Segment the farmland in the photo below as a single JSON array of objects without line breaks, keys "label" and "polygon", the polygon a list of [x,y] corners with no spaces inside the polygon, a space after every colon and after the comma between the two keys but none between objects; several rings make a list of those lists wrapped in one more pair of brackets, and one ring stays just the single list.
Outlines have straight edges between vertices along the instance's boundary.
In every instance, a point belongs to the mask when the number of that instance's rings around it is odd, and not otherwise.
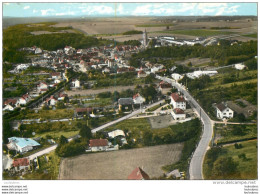
[{"label": "farmland", "polygon": [[127,150],[122,150],[114,152],[105,152],[101,153],[87,154],[72,158],[67,158],[62,160],[61,163],[59,179],[64,180],[78,180],[103,179],[118,180],[127,179],[127,176],[137,167],[142,167],[145,172],[152,178],[161,176],[164,172],[161,168],[162,166],[167,164],[176,163],[180,158],[183,144],[179,143],[180,144],[173,144],[157,146]]}]

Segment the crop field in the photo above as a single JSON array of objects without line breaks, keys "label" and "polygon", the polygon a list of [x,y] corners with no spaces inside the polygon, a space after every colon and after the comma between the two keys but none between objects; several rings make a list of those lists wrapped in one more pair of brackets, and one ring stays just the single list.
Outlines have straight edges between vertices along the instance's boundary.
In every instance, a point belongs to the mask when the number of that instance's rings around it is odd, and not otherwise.
[{"label": "crop field", "polygon": [[164,172],[161,167],[168,164],[176,163],[180,158],[183,146],[182,142],[177,144],[172,144],[156,146],[127,150],[122,150],[110,152],[106,152],[86,154],[77,157],[62,159],[60,169],[59,179],[64,180],[122,180],[127,179],[128,175],[137,167],[140,167],[151,177],[149,178],[162,176]]},{"label": "crop field", "polygon": [[233,32],[224,31],[216,30],[197,29],[192,29],[190,30],[178,30],[166,31],[162,31],[162,33],[163,33],[180,34],[194,36],[201,36],[205,37],[209,36],[226,35],[232,34]]}]

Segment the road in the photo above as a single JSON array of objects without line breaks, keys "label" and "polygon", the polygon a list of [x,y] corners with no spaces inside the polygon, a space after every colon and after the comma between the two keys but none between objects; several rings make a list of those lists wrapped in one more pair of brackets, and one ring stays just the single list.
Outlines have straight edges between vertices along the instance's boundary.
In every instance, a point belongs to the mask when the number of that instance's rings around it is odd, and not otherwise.
[{"label": "road", "polygon": [[[114,121],[112,121],[101,126],[94,129],[92,129],[92,133],[95,133],[108,127],[122,121],[134,116],[135,115],[139,114],[140,112],[141,114],[141,110],[139,109],[134,111],[130,114],[125,116],[118,119]],[[147,106],[146,110],[147,109],[154,106],[164,102],[164,100],[160,100],[162,101],[159,101],[148,106]]]},{"label": "road", "polygon": [[[141,113],[141,110],[139,109],[135,111],[134,111],[130,114],[120,118],[114,121],[112,121],[103,125],[92,130],[92,133],[96,133],[96,132],[104,129],[108,127],[124,120],[134,116],[135,115]],[[50,153],[50,152],[55,150],[58,145],[59,144],[56,144],[52,146],[40,151],[29,156],[28,155],[29,160],[31,160],[35,158],[43,155],[46,154]],[[164,100],[162,100],[147,106],[147,109],[151,107],[159,104],[164,102]],[[70,141],[74,138],[69,138],[68,141]],[[78,137],[77,135],[76,138]]]},{"label": "road", "polygon": [[193,108],[201,118],[203,125],[203,132],[199,143],[198,144],[196,149],[192,156],[189,169],[190,179],[193,180],[199,180],[203,179],[203,161],[206,153],[209,147],[209,144],[211,141],[213,133],[213,127],[211,119],[209,117],[196,101],[189,93],[189,92],[185,90],[183,86],[178,83],[177,83],[171,79],[163,77],[157,76],[156,75],[157,78],[165,81],[171,84],[182,92],[184,96]]}]

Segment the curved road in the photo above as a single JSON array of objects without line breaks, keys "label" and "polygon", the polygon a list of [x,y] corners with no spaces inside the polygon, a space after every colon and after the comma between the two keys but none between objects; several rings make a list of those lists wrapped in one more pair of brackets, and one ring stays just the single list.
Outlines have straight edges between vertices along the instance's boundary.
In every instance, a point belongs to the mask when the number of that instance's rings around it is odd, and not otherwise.
[{"label": "curved road", "polygon": [[198,115],[201,115],[201,119],[203,124],[203,133],[201,137],[201,139],[195,151],[192,156],[189,169],[190,179],[193,180],[199,180],[203,179],[203,172],[202,174],[203,168],[203,161],[213,134],[213,127],[211,119],[209,117],[196,101],[179,83],[177,83],[171,79],[159,76],[156,76],[157,78],[170,83],[175,87],[181,91],[194,110],[196,111]]}]

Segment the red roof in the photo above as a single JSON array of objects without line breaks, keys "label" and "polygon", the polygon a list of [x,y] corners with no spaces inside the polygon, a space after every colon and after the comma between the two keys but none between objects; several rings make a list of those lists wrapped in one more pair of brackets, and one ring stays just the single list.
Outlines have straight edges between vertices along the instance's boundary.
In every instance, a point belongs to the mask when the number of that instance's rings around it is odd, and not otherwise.
[{"label": "red roof", "polygon": [[159,85],[160,85],[161,88],[171,88],[173,86],[171,84],[167,82],[161,81]]},{"label": "red roof", "polygon": [[138,93],[134,95],[133,98],[134,99],[140,96],[140,94]]},{"label": "red roof", "polygon": [[75,110],[77,113],[82,112],[91,112],[92,110],[92,108],[90,107],[86,108],[76,108]]},{"label": "red roof", "polygon": [[142,70],[140,70],[139,72],[138,70],[138,74],[147,74]]},{"label": "red roof", "polygon": [[173,110],[175,114],[184,114],[184,111],[183,110],[179,108],[176,108]]},{"label": "red roof", "polygon": [[106,139],[91,139],[89,145],[91,147],[106,146],[108,146],[108,140]]},{"label": "red roof", "polygon": [[62,74],[59,72],[54,72],[50,74],[53,76],[60,76]]},{"label": "red roof", "polygon": [[19,159],[15,159],[13,162],[13,166],[15,167],[22,166],[28,166],[29,164],[29,160],[26,158],[17,158]]},{"label": "red roof", "polygon": [[175,102],[185,102],[185,101],[184,97],[178,95],[180,94],[176,93],[173,93],[172,92],[171,97]]},{"label": "red roof", "polygon": [[128,177],[128,180],[148,180],[151,178],[139,167],[137,167],[137,169],[136,167]]},{"label": "red roof", "polygon": [[10,104],[14,104],[12,105],[16,104],[17,100],[15,99],[7,99],[4,103],[4,105]]}]

